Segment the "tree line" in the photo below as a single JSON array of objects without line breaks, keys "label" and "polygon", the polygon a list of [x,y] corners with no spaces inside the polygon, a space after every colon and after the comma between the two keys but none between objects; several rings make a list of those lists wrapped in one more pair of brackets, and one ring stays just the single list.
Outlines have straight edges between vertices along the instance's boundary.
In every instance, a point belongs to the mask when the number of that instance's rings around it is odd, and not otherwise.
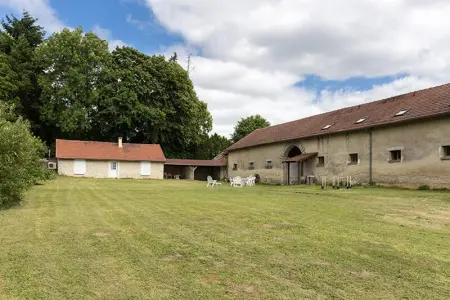
[{"label": "tree line", "polygon": [[131,47],[118,47],[110,53],[108,43],[91,32],[85,32],[80,28],[72,30],[66,29],[52,34],[47,38],[44,30],[29,13],[25,12],[20,19],[8,14],[1,22],[0,39],[0,101],[14,106],[14,113],[29,122],[32,133],[44,141],[48,147],[54,147],[55,139],[60,138],[105,141],[116,141],[118,136],[131,143],[159,143],[168,157],[211,159],[232,143],[228,138],[218,135],[209,135],[212,128],[212,119],[205,102],[199,100],[187,72],[178,64],[176,55],[168,59],[161,55],[146,55]]},{"label": "tree line", "polygon": [[15,114],[28,121],[33,135],[40,138],[48,147],[54,148],[55,138],[107,141],[115,142],[120,135],[129,143],[160,143],[168,158],[186,158],[211,159],[229,146],[255,129],[270,125],[267,121],[258,115],[241,120],[236,126],[231,139],[217,134],[211,135],[212,119],[205,102],[198,99],[188,73],[178,63],[176,53],[168,59],[161,55],[147,55],[131,47],[118,47],[111,52],[108,48],[108,43],[91,32],[85,32],[80,28],[72,30],[66,28],[47,37],[45,31],[27,11],[19,18],[7,14],[1,22],[0,35],[0,102],[13,105]]},{"label": "tree line", "polygon": [[239,120],[231,139],[217,134],[210,135],[212,127],[212,119],[205,102],[198,99],[188,73],[178,64],[176,53],[168,59],[161,55],[146,55],[131,47],[119,47],[110,52],[107,43],[92,32],[85,32],[80,28],[72,30],[64,29],[47,37],[45,31],[29,13],[25,12],[20,19],[10,14],[0,21],[0,35],[0,208],[18,203],[27,189],[40,180],[51,178],[52,174],[44,168],[42,159],[49,148],[54,150],[55,138],[106,141],[115,142],[120,135],[129,143],[160,143],[167,158],[183,158],[212,159],[233,143],[257,128],[269,126],[268,122],[259,115]]}]

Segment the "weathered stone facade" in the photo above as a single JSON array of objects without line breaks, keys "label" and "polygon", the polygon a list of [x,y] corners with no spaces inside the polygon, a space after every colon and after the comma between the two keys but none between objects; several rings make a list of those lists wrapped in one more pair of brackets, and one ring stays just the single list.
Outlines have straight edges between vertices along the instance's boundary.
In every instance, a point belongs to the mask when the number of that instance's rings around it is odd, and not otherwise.
[{"label": "weathered stone facade", "polygon": [[[109,161],[99,160],[86,160],[86,173],[83,175],[74,175],[74,160],[68,159],[58,159],[58,173],[62,175],[80,177],[103,178],[109,178],[108,170],[109,166]],[[164,163],[160,162],[151,162],[151,172],[149,176],[141,176],[140,162],[128,161],[118,161],[118,174],[117,178],[124,178],[147,179],[163,179]]]},{"label": "weathered stone facade", "polygon": [[[244,176],[259,174],[262,182],[287,184],[287,168],[283,161],[292,147],[298,147],[302,153],[311,153],[318,152],[318,156],[303,163],[303,172],[299,167],[299,176],[315,175],[316,177],[327,176],[330,180],[332,176],[351,176],[357,183],[368,183],[371,176],[374,183],[389,184],[427,184],[431,186],[450,186],[450,161],[445,154],[445,146],[450,146],[450,117],[445,117],[387,126],[344,133],[337,133],[297,140],[268,144],[233,150],[228,153],[228,176]],[[399,150],[401,156],[400,160],[391,161],[391,151]],[[350,154],[357,154],[357,162],[350,162]],[[324,161],[323,167],[318,165],[318,157],[323,157]],[[271,161],[272,168],[266,168],[267,161]],[[370,168],[370,157],[372,157],[372,168]],[[235,164],[237,164],[237,170],[233,170]]]}]

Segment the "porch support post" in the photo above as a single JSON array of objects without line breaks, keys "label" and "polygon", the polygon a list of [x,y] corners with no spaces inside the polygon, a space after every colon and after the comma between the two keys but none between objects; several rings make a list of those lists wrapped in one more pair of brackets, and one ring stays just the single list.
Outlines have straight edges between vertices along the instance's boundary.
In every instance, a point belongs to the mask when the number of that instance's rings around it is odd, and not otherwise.
[{"label": "porch support post", "polygon": [[287,185],[288,185],[292,184],[290,182],[290,162],[287,162],[287,174],[288,172],[287,181]]},{"label": "porch support post", "polygon": [[189,178],[190,180],[194,180],[195,178],[195,170],[196,170],[198,166],[189,166],[190,170],[191,170]]}]

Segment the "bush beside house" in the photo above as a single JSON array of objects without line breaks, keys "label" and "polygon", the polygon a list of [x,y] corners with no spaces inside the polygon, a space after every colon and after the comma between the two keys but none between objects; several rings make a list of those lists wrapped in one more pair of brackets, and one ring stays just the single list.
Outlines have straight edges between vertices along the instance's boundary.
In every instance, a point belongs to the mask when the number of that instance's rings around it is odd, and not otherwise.
[{"label": "bush beside house", "polygon": [[9,207],[20,202],[23,197],[25,191],[33,185],[39,180],[48,178],[48,170],[44,169],[40,161],[45,153],[46,149],[42,142],[31,134],[28,122],[14,116],[12,107],[0,103],[0,207]]}]

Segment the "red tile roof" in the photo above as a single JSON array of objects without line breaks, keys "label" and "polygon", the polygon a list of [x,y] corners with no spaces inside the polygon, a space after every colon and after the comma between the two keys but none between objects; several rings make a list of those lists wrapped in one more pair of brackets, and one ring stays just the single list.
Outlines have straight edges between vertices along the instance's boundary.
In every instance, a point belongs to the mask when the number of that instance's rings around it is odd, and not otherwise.
[{"label": "red tile roof", "polygon": [[[282,124],[256,130],[228,148],[227,151],[260,145],[334,133],[358,130],[378,126],[392,124],[424,118],[436,117],[442,115],[450,115],[450,84],[443,85],[390,98],[356,106],[341,109]],[[402,110],[408,110],[406,114],[399,116],[394,116]],[[365,117],[369,117],[367,119],[358,124],[354,123]],[[328,129],[323,129],[326,125],[331,125]]]},{"label": "red tile roof", "polygon": [[313,152],[315,153],[306,153],[290,158],[289,158],[282,162],[300,162],[305,161],[311,158],[318,156],[318,152]]},{"label": "red tile roof", "polygon": [[156,144],[135,144],[123,143],[123,147],[119,148],[117,143],[87,141],[65,140],[56,139],[56,157],[60,159],[81,159],[104,160],[135,161],[142,161],[165,162],[166,159],[160,145]]},{"label": "red tile roof", "polygon": [[214,167],[218,167],[226,165],[226,161],[220,160],[202,160],[182,159],[167,159],[166,163],[164,164],[168,165],[187,166],[199,166]]}]

